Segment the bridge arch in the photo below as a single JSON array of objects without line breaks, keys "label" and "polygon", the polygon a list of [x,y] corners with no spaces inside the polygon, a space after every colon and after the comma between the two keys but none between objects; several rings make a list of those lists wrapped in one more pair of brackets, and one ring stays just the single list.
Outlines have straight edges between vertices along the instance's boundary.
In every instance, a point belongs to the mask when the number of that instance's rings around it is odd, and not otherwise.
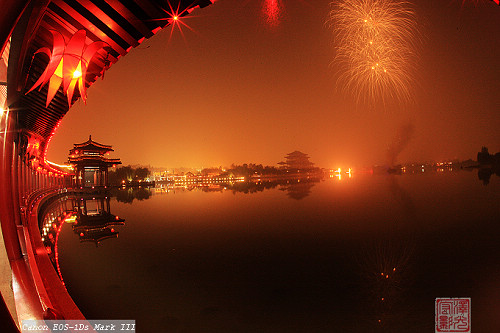
[{"label": "bridge arch", "polygon": [[[0,220],[1,224],[0,251],[0,265],[12,272],[12,282],[17,289],[15,297],[16,306],[0,301],[0,312],[3,318],[11,317],[10,324],[19,323],[23,319],[40,319],[53,316],[69,319],[84,319],[82,315],[65,290],[42,247],[38,230],[37,209],[44,201],[65,191],[71,186],[71,174],[46,160],[46,152],[61,120],[77,100],[85,98],[85,91],[115,63],[123,56],[162,29],[195,10],[212,4],[216,0],[5,0],[0,15],[0,56],[0,153]],[[0,283],[0,293],[4,299],[9,299],[8,282]]]}]

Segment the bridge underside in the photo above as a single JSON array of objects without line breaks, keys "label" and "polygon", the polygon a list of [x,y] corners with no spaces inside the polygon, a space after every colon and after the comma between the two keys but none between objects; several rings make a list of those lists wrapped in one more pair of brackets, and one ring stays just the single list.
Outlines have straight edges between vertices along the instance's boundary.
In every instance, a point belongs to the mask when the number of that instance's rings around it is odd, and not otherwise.
[{"label": "bridge underside", "polygon": [[[193,10],[212,4],[216,0],[3,0],[0,15],[0,56],[0,142],[0,219],[3,238],[0,242],[0,274],[6,270],[12,274],[16,300],[17,316],[14,309],[6,310],[6,303],[0,300],[0,320],[8,328],[23,319],[40,319],[56,314],[67,319],[78,319],[83,318],[60,282],[52,267],[47,266],[46,254],[40,242],[36,212],[36,205],[40,203],[40,199],[70,186],[72,176],[50,164],[44,159],[49,143],[61,120],[75,101],[85,97],[85,91],[115,63],[133,48]],[[3,287],[0,279],[0,291],[4,299],[8,299],[11,292]]]}]

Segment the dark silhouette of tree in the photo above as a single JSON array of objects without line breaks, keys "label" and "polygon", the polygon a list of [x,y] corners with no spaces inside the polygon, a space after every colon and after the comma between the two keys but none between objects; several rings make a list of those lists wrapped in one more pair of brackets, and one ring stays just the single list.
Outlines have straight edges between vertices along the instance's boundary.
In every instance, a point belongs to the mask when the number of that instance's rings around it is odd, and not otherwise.
[{"label": "dark silhouette of tree", "polygon": [[109,172],[109,181],[110,185],[120,185],[124,183],[128,183],[132,181],[139,182],[137,181],[142,181],[149,177],[151,173],[149,169],[144,167],[140,167],[136,169],[132,168],[129,164],[129,166],[124,166],[116,169]]},{"label": "dark silhouette of tree", "polygon": [[130,166],[123,166],[125,167],[117,168],[117,171],[116,169],[117,178],[120,182],[124,180],[127,181],[133,179],[134,173],[134,171],[132,167]]},{"label": "dark silhouette of tree", "polygon": [[477,160],[480,165],[482,165],[493,164],[494,160],[494,157],[488,153],[488,148],[483,146],[481,150],[477,155]]},{"label": "dark silhouette of tree", "polygon": [[136,169],[135,170],[135,176],[134,178],[139,180],[143,180],[149,177],[150,173],[150,171],[148,168],[144,168],[140,167]]},{"label": "dark silhouette of tree", "polygon": [[477,159],[479,166],[478,174],[478,178],[482,181],[484,185],[489,185],[490,179],[493,174],[500,175],[500,152],[494,155],[490,154],[487,147],[482,147],[481,151],[477,155]]}]

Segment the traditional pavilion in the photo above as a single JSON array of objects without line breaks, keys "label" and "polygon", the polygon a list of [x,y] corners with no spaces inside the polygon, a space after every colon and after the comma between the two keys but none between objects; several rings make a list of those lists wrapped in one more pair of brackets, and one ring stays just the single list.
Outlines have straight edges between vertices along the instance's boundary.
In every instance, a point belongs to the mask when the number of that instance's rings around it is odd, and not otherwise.
[{"label": "traditional pavilion", "polygon": [[88,141],[78,144],[74,144],[74,148],[70,150],[68,161],[74,166],[76,183],[75,186],[80,188],[87,187],[105,187],[109,185],[108,174],[109,167],[113,167],[121,163],[120,159],[111,159],[106,157],[110,152],[114,151],[111,146],[101,144],[92,140],[90,135]]}]

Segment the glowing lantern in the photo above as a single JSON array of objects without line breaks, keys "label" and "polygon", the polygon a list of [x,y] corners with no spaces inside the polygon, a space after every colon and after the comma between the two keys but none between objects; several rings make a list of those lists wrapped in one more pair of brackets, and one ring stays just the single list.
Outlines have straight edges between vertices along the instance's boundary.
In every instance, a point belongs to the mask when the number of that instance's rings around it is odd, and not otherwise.
[{"label": "glowing lantern", "polygon": [[87,46],[85,45],[86,35],[86,30],[78,30],[71,38],[67,44],[62,34],[54,30],[50,30],[53,37],[53,43],[52,50],[46,47],[43,47],[36,51],[34,56],[38,53],[44,53],[50,58],[49,63],[40,77],[33,86],[26,94],[32,91],[38,87],[40,91],[43,86],[49,83],[46,105],[47,108],[53,98],[62,84],[64,93],[67,95],[69,105],[71,105],[73,94],[77,85],[82,98],[86,103],[86,91],[85,80],[87,69],[91,60],[99,50],[108,44],[101,41],[94,42]]},{"label": "glowing lantern", "polygon": [[28,145],[27,143],[26,153],[33,158],[39,157],[40,153],[39,148],[40,150],[40,141],[34,137],[30,136],[28,139]]}]

